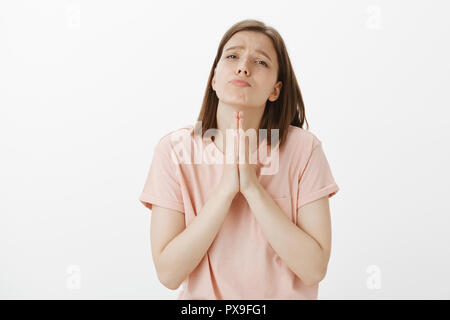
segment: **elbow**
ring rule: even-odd
[[[304,284],[309,287],[313,287],[319,284],[325,277],[327,271],[326,268],[319,272],[318,272],[312,276],[305,278],[303,281]]]
[[[162,284],[167,288],[171,290],[175,290],[179,288],[180,284],[179,282],[174,280],[174,277],[173,277],[166,273],[158,272],[158,278],[161,284]]]
[[[165,287],[171,290],[177,290],[179,288],[180,284],[180,283],[173,282],[167,281],[163,283],[162,283]]]
[[[308,287],[313,287],[317,285],[318,285],[321,280],[319,280],[315,278],[316,279],[307,279],[303,280],[303,283]]]
[[[155,259],[154,258],[155,267],[157,275],[159,282],[167,288],[171,290],[175,290],[179,288],[181,282],[177,281],[172,271],[171,272],[172,268],[165,263],[161,256],[160,256]]]

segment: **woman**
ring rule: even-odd
[[[317,299],[318,284],[325,276],[331,248],[331,228],[328,198],[337,193],[339,189],[333,177],[319,139],[312,133],[302,128],[306,120],[302,97],[283,40],[277,31],[257,20],[246,20],[233,25],[222,38],[210,75],[206,92],[198,120],[202,126],[187,126],[166,134],[158,141],[144,188],[139,199],[146,207],[152,210],[151,229],[152,254],[159,280],[168,288],[175,289],[184,284],[177,299]],[[248,132],[264,132],[257,141],[244,137]],[[203,161],[192,161],[192,144],[196,151],[195,158]],[[270,147],[270,157],[262,150],[264,146]],[[183,138],[183,143],[177,142],[179,137]],[[227,136],[230,130],[236,134]],[[199,158],[197,150],[203,150]]]

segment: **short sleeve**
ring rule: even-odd
[[[299,208],[307,204],[325,196],[332,197],[340,190],[336,183],[333,176],[327,159],[323,150],[321,141],[317,139],[317,143],[313,148],[305,167],[302,171],[299,177],[299,182],[297,208]]]
[[[179,211],[184,213],[184,207],[180,185],[178,177],[176,165],[172,159],[170,146],[167,141],[163,143],[164,140],[160,140],[154,149],[153,158],[145,182],[144,187],[139,198],[139,201],[152,211],[152,204]]]

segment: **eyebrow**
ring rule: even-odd
[[[242,49],[245,47],[241,46],[232,46],[224,50],[226,51],[234,49]],[[272,62],[271,58],[262,50],[254,50],[259,53],[260,53],[265,56]]]

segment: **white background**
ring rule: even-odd
[[[284,39],[303,95],[310,129],[321,140],[340,192],[330,200],[333,229],[332,253],[326,278],[320,283],[318,299],[450,299],[449,208],[449,146],[450,22],[448,15],[450,4],[446,1],[139,1],[5,1],[0,1],[0,147],[1,153],[0,182],[0,299],[175,299],[179,292],[166,289],[157,279],[150,251],[150,211],[138,201],[157,141],[166,133],[194,122],[199,113],[209,74],[221,36],[234,23],[247,18],[258,19],[277,29]]]

